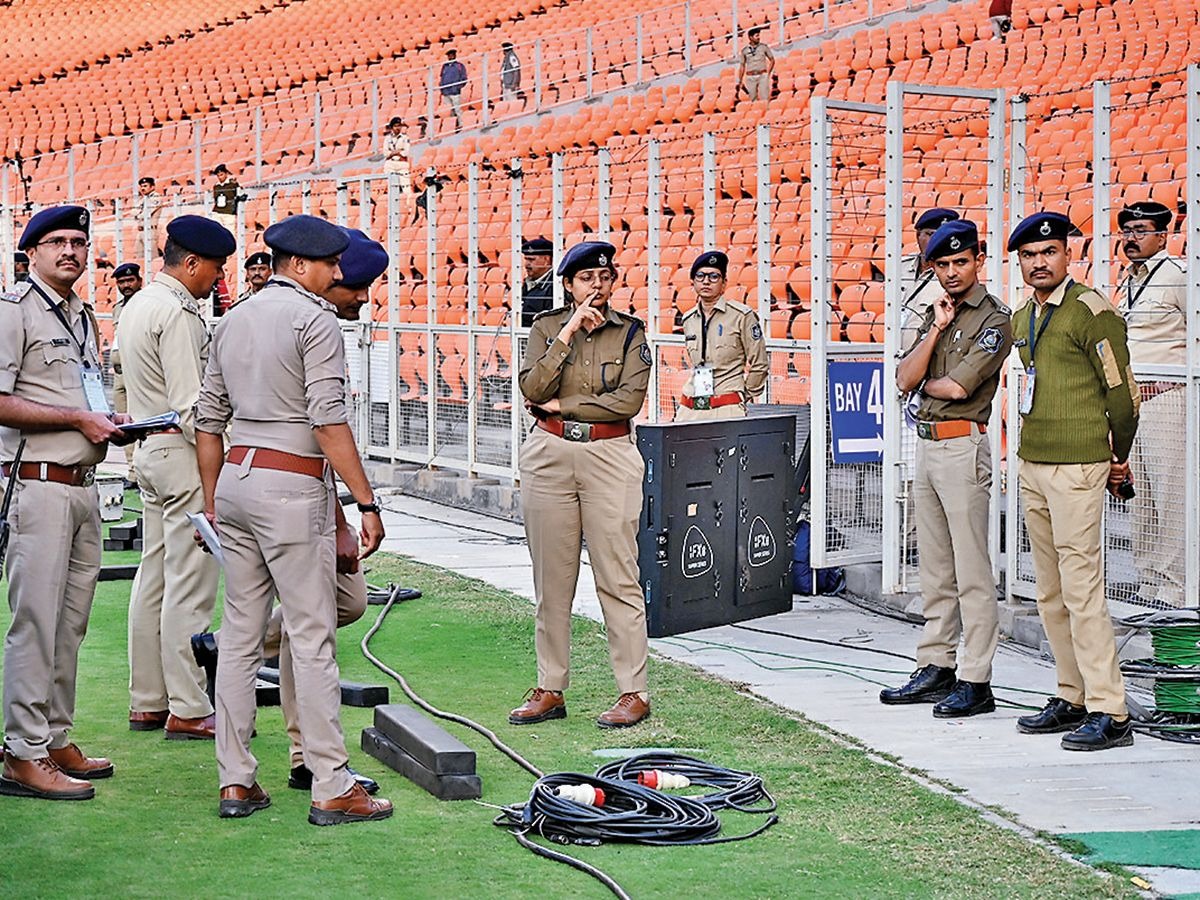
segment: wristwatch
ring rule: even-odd
[[[381,514],[381,508],[376,501],[373,500],[369,503],[356,503],[359,512],[364,514],[369,513]]]

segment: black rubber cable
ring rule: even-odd
[[[693,786],[711,787],[717,790],[694,799],[714,809],[732,809],[747,813],[767,814],[776,811],[777,805],[773,797],[767,792],[762,778],[756,774],[717,766],[690,756],[661,752],[648,752],[602,766],[596,773],[598,777],[616,780],[637,782],[639,774],[653,770],[686,776]]]

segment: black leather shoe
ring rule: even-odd
[[[191,635],[191,647],[193,656],[197,664],[204,670],[207,680],[206,691],[211,703],[215,703],[215,684],[218,654],[218,647],[214,634],[207,632]]]
[[[291,768],[288,780],[289,788],[301,790],[311,790],[312,784],[312,773],[304,764]],[[378,783],[373,779],[356,771],[347,765],[347,771],[369,796],[376,794],[380,788]]]
[[[1087,714],[1082,724],[1061,739],[1061,745],[1064,750],[1087,751],[1095,751],[1133,745],[1134,739],[1131,719],[1116,720],[1109,714],[1095,712]]]
[[[1088,713],[1083,706],[1077,706],[1055,696],[1049,700],[1044,708],[1036,714],[1019,717],[1017,721],[1017,731],[1029,734],[1046,734],[1070,731],[1081,725]]]
[[[899,688],[887,688],[880,692],[880,701],[885,704],[893,705],[898,704],[935,703],[947,697],[956,684],[955,670],[930,664],[923,667],[912,673],[908,682]]]
[[[948,696],[933,707],[933,716],[940,718],[959,718],[994,712],[996,707],[994,698],[989,682],[973,683],[959,680]]]

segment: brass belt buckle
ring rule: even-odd
[[[85,487],[89,487],[94,484],[96,471],[94,467],[89,467],[84,469],[83,469],[81,477],[81,486]]]
[[[568,441],[575,442],[589,442],[591,439],[591,426],[589,423],[569,421],[571,422],[564,422],[563,438]]]
[[[698,396],[693,398],[693,404],[695,409],[702,410],[706,410],[711,409],[711,397],[707,396]]]
[[[933,424],[925,422],[917,422],[917,433],[920,438],[928,440],[936,440]]]

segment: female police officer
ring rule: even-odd
[[[652,358],[641,321],[608,306],[615,282],[614,246],[601,242],[585,242],[570,249],[557,271],[572,302],[539,315],[533,322],[519,378],[520,388],[537,423],[521,449],[520,466],[524,522],[534,570],[538,679],[525,704],[510,714],[511,724],[529,724],[566,716],[563,692],[569,685],[570,618],[580,563],[581,538],[585,538],[608,634],[610,656],[620,697],[597,721],[602,728],[634,725],[650,714],[646,680],[647,641],[644,602],[639,583],[635,534],[641,509],[644,464],[633,440],[630,420],[642,409]]]

